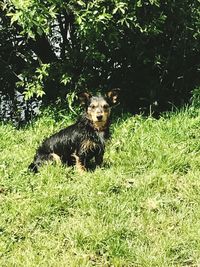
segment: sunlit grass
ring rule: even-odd
[[[40,173],[35,175],[27,172],[27,167],[34,155],[35,149],[44,137],[70,124],[72,120],[66,117],[55,118],[54,116],[46,114],[26,129],[17,130],[8,125],[1,125],[0,130],[0,266],[151,266],[196,266],[200,265],[200,144],[200,113],[191,114],[190,109],[172,114],[167,114],[157,120],[151,117],[129,116],[117,120],[112,126],[112,138],[107,144],[104,162],[104,166],[93,172],[88,172],[81,175],[73,169],[58,165],[46,165],[41,168]]]

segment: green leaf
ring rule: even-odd
[[[67,74],[63,74],[61,80],[61,84],[62,82],[65,86],[66,85],[71,81],[71,77]]]
[[[83,1],[79,0],[77,2],[77,4],[83,7],[87,6],[86,5]]]

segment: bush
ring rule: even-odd
[[[167,108],[173,103],[177,105],[181,104],[190,97],[191,90],[199,85],[199,77],[198,73],[199,65],[198,57],[199,53],[199,28],[200,14],[197,0],[190,2],[186,0],[181,1],[139,0],[135,1],[121,0],[101,1],[97,0],[89,1],[84,0],[76,1],[72,0],[66,3],[60,0],[51,0],[43,2],[36,0],[30,0],[21,5],[21,1],[4,1],[3,7],[5,11],[1,13],[2,30],[0,36],[1,44],[8,41],[11,46],[10,50],[4,50],[2,57],[11,59],[6,77],[14,72],[12,68],[17,62],[17,68],[14,75],[18,82],[19,89],[24,90],[28,98],[35,94],[42,96],[48,102],[71,92],[83,90],[98,90],[102,91],[112,87],[121,87],[123,94],[124,106],[132,111],[136,111],[141,108],[150,106],[159,111]],[[9,16],[11,24],[11,30],[9,35],[4,35],[8,22]],[[13,57],[8,55],[16,55],[21,64]],[[3,91],[7,90],[4,84]],[[11,42],[14,38],[15,42]]]

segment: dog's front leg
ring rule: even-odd
[[[86,171],[85,160],[81,155],[74,153],[73,156],[75,159],[75,163],[77,170],[81,173],[85,171]]]
[[[96,166],[101,166],[102,165],[104,153],[101,153],[95,156],[95,160]]]

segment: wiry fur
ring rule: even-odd
[[[105,141],[109,135],[109,124],[110,108],[109,101],[114,103],[116,102],[111,100],[114,99],[112,96],[116,97],[117,89],[115,89],[115,93],[107,99],[102,97],[92,97],[88,94],[82,95],[82,101],[84,100],[86,107],[86,111],[84,115],[74,124],[56,133],[45,140],[37,150],[33,162],[29,165],[29,169],[35,172],[38,172],[38,168],[43,162],[51,160],[52,161],[60,161],[64,164],[69,166],[74,165],[81,171],[86,170],[88,166],[89,161],[93,158],[95,159],[95,164],[100,165],[102,164],[105,147]]]

